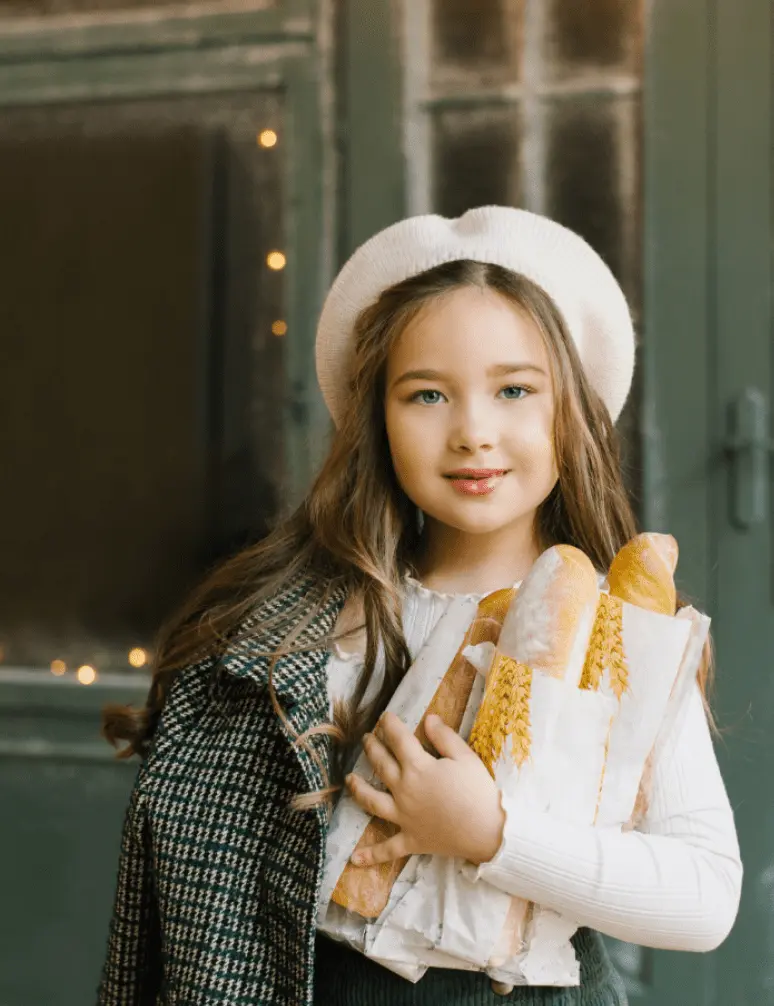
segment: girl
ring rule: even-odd
[[[379,715],[454,594],[481,595],[520,581],[545,547],[565,542],[583,549],[602,574],[636,528],[621,479],[614,425],[631,385],[634,337],[623,293],[600,258],[578,237],[552,221],[518,210],[487,206],[453,221],[425,216],[400,222],[368,241],[344,267],[327,298],[316,339],[319,383],[336,427],[331,449],[305,501],[260,543],[230,560],[206,581],[162,634],[146,707],[106,709],[104,733],[143,758],[124,825],[115,907],[99,1000],[103,1004],[319,1004],[323,1006],[514,1003],[603,1006],[627,1002],[598,932],[653,947],[707,951],[723,942],[737,915],[742,873],[734,821],[712,746],[706,702],[710,662],[705,661],[680,724],[654,761],[635,830],[623,833],[569,825],[547,813],[509,818],[491,777],[460,737],[439,722],[427,722],[428,736],[441,757],[431,758],[396,717]],[[385,862],[412,852],[464,857],[481,880],[567,915],[582,925],[573,939],[582,982],[575,988],[518,987],[501,996],[484,973],[433,968],[415,985],[315,930],[330,808],[362,743],[385,790],[350,775],[345,782],[363,808],[398,826],[396,837],[366,851],[362,863]]]

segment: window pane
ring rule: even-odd
[[[0,261],[0,329],[4,372],[12,376],[0,401],[0,465],[12,490],[0,499],[0,639],[5,665],[94,664],[100,669],[126,667],[129,648],[149,645],[156,628],[209,563],[230,549],[265,532],[282,487],[282,340],[270,331],[284,313],[282,273],[266,268],[268,252],[282,249],[281,188],[282,115],[279,97],[268,95],[5,111],[0,132]],[[279,139],[275,148],[261,146],[255,138],[270,127]]]
[[[433,82],[438,83],[474,74],[479,84],[516,82],[520,76],[521,37],[524,0],[432,0]]]
[[[590,98],[556,100],[549,106],[547,120],[547,214],[583,236],[603,257],[621,283],[631,306],[635,320],[639,323],[641,298],[641,206],[640,187],[641,143],[639,98]],[[641,369],[638,365],[630,399],[618,425],[624,448],[624,460],[628,484],[635,499],[639,499],[641,472],[639,422],[641,402]]]
[[[607,262],[637,307],[639,303],[640,163],[640,98],[619,97],[567,99],[554,101],[548,106],[547,123],[546,185],[548,204],[545,212],[585,237]]]
[[[545,80],[559,79],[577,76],[579,72],[609,71],[630,75],[640,75],[640,61],[642,42],[642,0],[586,0],[582,3],[570,3],[565,0],[548,0],[542,44]]]
[[[518,204],[520,200],[520,177],[518,151],[519,113],[517,108],[507,106],[494,108],[452,109],[436,112],[434,120],[434,211],[446,216],[458,216],[471,207],[490,204]]]

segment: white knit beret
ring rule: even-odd
[[[587,378],[605,403],[614,421],[619,417],[631,385],[634,365],[635,337],[630,313],[623,291],[602,258],[577,234],[552,220],[521,209],[491,206],[474,208],[455,220],[433,215],[411,217],[382,230],[357,249],[338,274],[323,305],[316,338],[316,363],[319,386],[335,425],[340,425],[349,385],[354,324],[362,311],[375,303],[384,290],[441,264],[465,259],[498,265],[521,274],[536,283],[550,296],[563,317],[576,346]]]

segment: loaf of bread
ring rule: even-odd
[[[571,546],[559,545],[548,549],[534,564],[505,618],[480,709],[468,741],[494,777],[497,760],[510,757],[519,766],[530,756],[530,694],[533,670],[578,686],[599,600],[598,577],[591,562],[583,552]],[[523,945],[530,911],[530,902],[513,897],[505,922],[494,948],[490,963],[497,966],[519,952]]]
[[[598,577],[588,556],[572,546],[558,545],[546,550],[535,563],[522,585],[504,620],[481,706],[471,732],[469,743],[494,776],[494,764],[503,752],[506,737],[510,737],[512,755],[519,764],[528,757],[523,726],[528,714],[529,686],[533,669],[575,685],[579,682],[599,599]]]
[[[439,715],[447,725],[458,732],[466,710],[477,671],[462,653],[465,648],[486,642],[497,643],[505,616],[511,604],[516,589],[511,588],[497,591],[484,597],[479,603],[476,615],[454,659],[443,677],[414,734],[427,750],[433,749],[425,734],[424,721],[429,714]],[[408,861],[407,857],[386,863],[359,868],[348,862],[338,881],[332,896],[335,903],[368,919],[377,918],[387,904],[392,886]],[[356,848],[363,848],[385,841],[398,831],[397,825],[372,816]]]
[[[638,607],[666,615],[674,615],[676,607],[676,592],[674,576],[678,558],[678,544],[670,534],[644,533],[638,535],[625,545],[614,558],[609,571],[608,582],[610,594]]]
[[[639,607],[664,615],[674,615],[676,607],[676,591],[674,578],[679,552],[676,540],[670,535],[654,533],[644,533],[636,536],[621,549],[613,560],[608,577],[609,590],[611,595]],[[647,759],[631,817],[623,827],[625,831],[632,830],[638,821],[642,819],[647,809],[652,781],[653,765],[651,752]]]
[[[498,648],[504,654],[532,668],[558,678],[577,683],[580,678],[585,650],[599,599],[598,577],[591,562],[583,552],[569,545],[557,545],[545,551],[536,562],[522,585],[517,603],[513,604],[504,622]]]

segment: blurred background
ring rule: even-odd
[[[716,747],[735,811],[746,871],[740,916],[728,941],[711,955],[674,954],[608,941],[637,1006],[774,1005],[774,626],[771,522],[772,32],[770,4],[762,0],[268,0],[165,5],[161,0],[4,0],[0,6],[0,835],[0,1006],[80,1006],[94,1000],[111,906],[122,814],[137,766],[117,763],[98,733],[99,710],[108,699],[143,701],[155,628],[213,561],[262,536],[275,515],[301,497],[327,441],[330,426],[314,382],[315,317],[334,271],[360,242],[408,212],[456,215],[473,206],[498,202],[546,213],[583,234],[609,263],[629,296],[640,337],[637,384],[621,423],[629,486],[644,528],[675,533],[681,547],[679,586],[712,615],[719,659],[714,709],[725,734]]]

